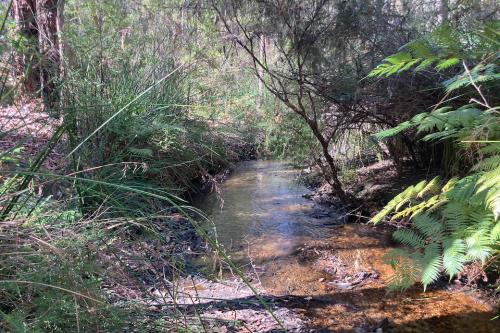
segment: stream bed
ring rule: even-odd
[[[434,288],[424,293],[421,286],[416,286],[403,293],[387,293],[386,282],[392,273],[392,268],[384,262],[383,255],[395,245],[391,241],[391,230],[385,226],[375,226],[364,224],[345,224],[336,212],[303,197],[309,190],[295,181],[298,171],[285,162],[267,161],[249,161],[240,163],[222,187],[196,204],[210,216],[215,226],[218,240],[235,265],[241,270],[253,287],[253,292],[225,262],[215,262],[213,256],[202,257],[201,265],[218,277],[217,281],[196,277],[186,281],[183,291],[190,296],[183,301],[192,303],[197,312],[220,321],[213,332],[280,332],[285,328],[290,332],[500,332],[498,325],[490,320],[495,314],[495,310],[470,292],[444,285]],[[261,304],[262,299],[270,306],[276,319]],[[260,298],[255,296],[254,290],[261,294]]]
[[[341,223],[340,218],[336,213],[318,205],[303,197],[310,192],[307,188],[297,182],[298,171],[285,162],[269,161],[246,161],[240,163],[228,180],[223,183],[220,194],[213,192],[198,204],[199,208],[209,215],[216,229],[217,239],[236,264],[243,269],[248,268],[262,270],[262,265],[266,264],[267,268],[278,268],[283,265],[287,265],[299,246],[310,240],[323,239],[331,233],[330,223]],[[267,269],[263,273],[270,273]]]

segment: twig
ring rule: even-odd
[[[484,104],[477,101],[476,102],[488,108],[488,109],[492,108],[490,107],[487,100],[481,91],[479,86],[475,83],[473,78],[468,68],[465,63],[465,61],[463,61],[463,66],[465,69],[465,70],[469,77],[471,83],[478,92],[479,94],[483,100]]]

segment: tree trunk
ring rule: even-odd
[[[36,0],[36,12],[39,34],[39,46],[41,58],[40,71],[40,83],[42,91],[42,96],[47,107],[53,108],[57,102],[59,98],[58,90],[61,60],[60,53],[60,47],[59,36],[60,32],[58,28],[62,27],[62,13],[57,12],[63,8],[62,0]]]
[[[33,94],[41,91],[45,105],[50,108],[54,107],[59,98],[58,87],[60,81],[62,45],[60,39],[63,21],[63,0],[13,0],[12,11],[22,47],[14,59],[14,73],[17,77],[22,78],[23,94]]]
[[[12,14],[16,24],[16,30],[18,35],[17,40],[19,40],[19,51],[14,57],[13,68],[15,77],[21,79],[21,93],[24,95],[32,95],[36,93],[40,86],[40,78],[38,62],[38,30],[36,22],[36,4],[35,0],[14,0],[12,4]]]
[[[338,177],[338,170],[333,157],[329,151],[329,143],[324,137],[320,131],[316,123],[313,121],[306,119],[306,121],[313,133],[319,142],[322,148],[322,154],[326,161],[328,165],[329,169],[329,173],[324,175],[326,180],[332,187],[334,194],[340,199],[342,203],[346,204],[350,204],[354,202],[355,198],[347,194],[344,190],[340,181]]]
[[[263,34],[260,35],[259,46],[259,53],[260,59],[264,59],[265,55],[266,41],[266,36]],[[258,82],[258,107],[262,109],[263,103],[263,83],[261,79],[259,79]],[[263,69],[259,67],[257,70],[259,71],[258,74],[260,78],[264,78],[263,77],[264,72]]]
[[[343,189],[342,185],[338,177],[338,170],[336,166],[333,158],[328,150],[328,144],[322,144],[322,152],[324,157],[327,162],[330,169],[331,174],[329,176],[329,182],[335,194],[340,199],[342,203],[348,204],[353,202],[353,198],[349,197]]]
[[[439,19],[441,24],[445,23],[448,21],[449,11],[449,7],[448,0],[440,0],[439,7]]]

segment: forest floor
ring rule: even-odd
[[[21,166],[27,166],[30,161],[34,161],[37,157],[45,148],[50,139],[54,134],[56,128],[61,124],[60,121],[50,117],[40,106],[38,102],[34,101],[30,103],[25,103],[15,106],[6,106],[0,107],[0,131],[2,135],[0,137],[0,151],[5,152],[13,150],[14,154],[17,158]],[[48,157],[44,160],[43,167],[44,171],[54,171],[62,167],[64,163],[63,158],[62,149],[55,149],[50,152]]]

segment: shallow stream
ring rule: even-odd
[[[297,182],[298,170],[285,161],[247,161],[240,163],[228,179],[221,186],[221,195],[214,192],[197,205],[211,217],[215,226],[218,240],[235,261],[243,266],[252,263],[258,265],[265,263],[273,262],[273,268],[278,269],[280,264],[287,264],[296,251],[297,247],[309,240],[326,238],[332,230],[325,222],[332,223],[336,216],[334,212],[318,206],[302,196],[310,192],[307,188]]]
[[[344,225],[336,213],[303,197],[309,190],[295,181],[298,171],[285,162],[267,161],[241,162],[220,189],[196,204],[209,215],[216,227],[218,239],[235,264],[239,266],[254,286],[278,305],[275,311],[285,311],[280,319],[291,332],[418,332],[500,332],[500,326],[490,320],[496,313],[490,305],[480,302],[476,296],[467,295],[462,289],[447,285],[436,286],[424,293],[421,286],[417,285],[404,293],[387,293],[386,282],[392,274],[392,268],[383,261],[384,254],[395,246],[391,239],[392,230],[384,225],[376,226],[358,223]],[[266,323],[263,317],[267,315],[265,311],[258,312],[258,305],[249,306],[249,300],[258,303],[250,290],[245,290],[237,284],[228,289],[228,285],[239,280],[226,269],[224,279],[218,283],[207,281],[194,285],[196,296],[227,300],[217,305],[210,305],[218,310],[210,314],[216,317],[242,320],[254,332],[272,332],[272,321]],[[205,267],[212,267],[212,259],[205,256]]]

